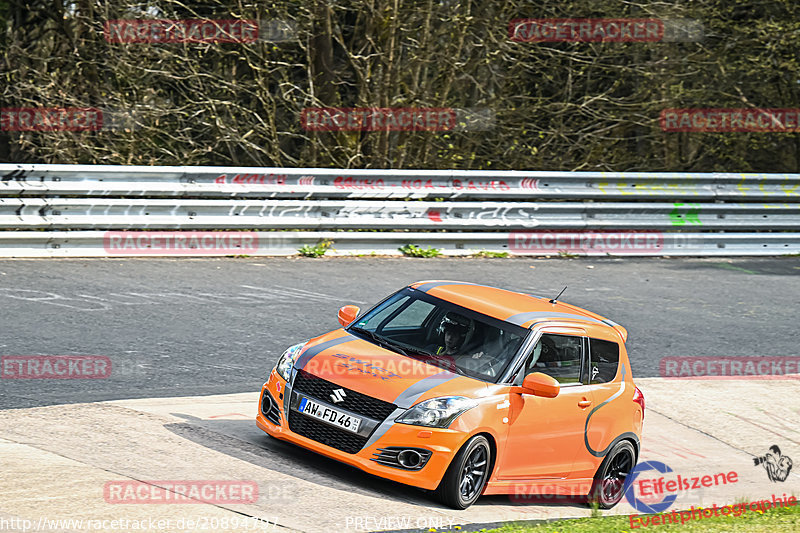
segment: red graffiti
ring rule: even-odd
[[[433,189],[437,188],[430,179],[426,181],[420,179],[415,180],[402,180],[402,187],[409,189]]]
[[[276,185],[286,185],[287,175],[283,174],[237,174],[229,178],[227,175],[221,175],[215,179],[215,183],[222,184],[228,183],[233,184],[249,184]]]
[[[441,223],[442,221],[441,212],[436,210],[430,210],[426,213],[428,217],[431,221]]]
[[[503,180],[495,181],[496,180],[488,181],[474,181],[472,180],[464,181],[457,179],[452,179],[452,187],[457,190],[500,190],[505,191],[511,189]]]
[[[358,179],[350,177],[344,177],[340,176],[335,178],[334,183],[334,187],[341,189],[373,189],[385,187],[384,181],[381,179],[374,180],[370,179]]]

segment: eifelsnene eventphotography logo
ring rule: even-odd
[[[775,482],[784,482],[788,477],[793,465],[792,460],[787,456],[782,454],[778,445],[772,445],[766,453],[753,459],[755,466],[762,466],[765,470],[770,481]]]
[[[628,503],[638,511],[647,514],[653,514],[660,513],[677,505],[685,505],[694,496],[701,496],[704,489],[716,486],[738,483],[738,473],[734,471],[710,473],[696,476],[675,473],[671,467],[661,461],[645,461],[636,465],[626,479],[624,487],[624,496]],[[682,501],[677,502],[680,495]]]

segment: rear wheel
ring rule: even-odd
[[[471,439],[459,450],[442,479],[435,493],[437,499],[447,506],[458,509],[465,509],[474,503],[482,492],[490,474],[491,456],[491,448],[485,436],[477,435]]]
[[[615,506],[623,497],[625,490],[625,483],[628,476],[634,468],[636,460],[636,453],[633,445],[628,441],[619,441],[607,455],[596,474],[588,500],[590,504],[595,504],[604,509],[609,509]]]

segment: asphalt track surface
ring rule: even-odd
[[[800,356],[800,257],[746,259],[554,259],[266,258],[35,260],[0,260],[0,355],[101,355],[112,359],[112,374],[106,380],[0,379],[0,409],[133,398],[188,396],[257,391],[284,348],[338,327],[336,310],[350,302],[367,308],[407,283],[428,279],[452,279],[492,285],[544,296],[555,296],[565,285],[569,287],[561,300],[595,311],[625,326],[629,331],[628,347],[635,377],[659,376],[659,360],[666,356]]]

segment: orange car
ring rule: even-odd
[[[289,348],[279,359],[262,389],[257,424],[264,432],[385,478],[431,491],[445,504],[463,510],[482,494],[547,495],[587,495],[605,509],[614,506],[623,496],[625,477],[636,465],[645,406],[643,395],[633,382],[625,345],[626,329],[594,313],[558,301],[470,283],[447,281],[424,281],[403,288],[362,315],[357,306],[343,306],[337,315],[343,328]]]

